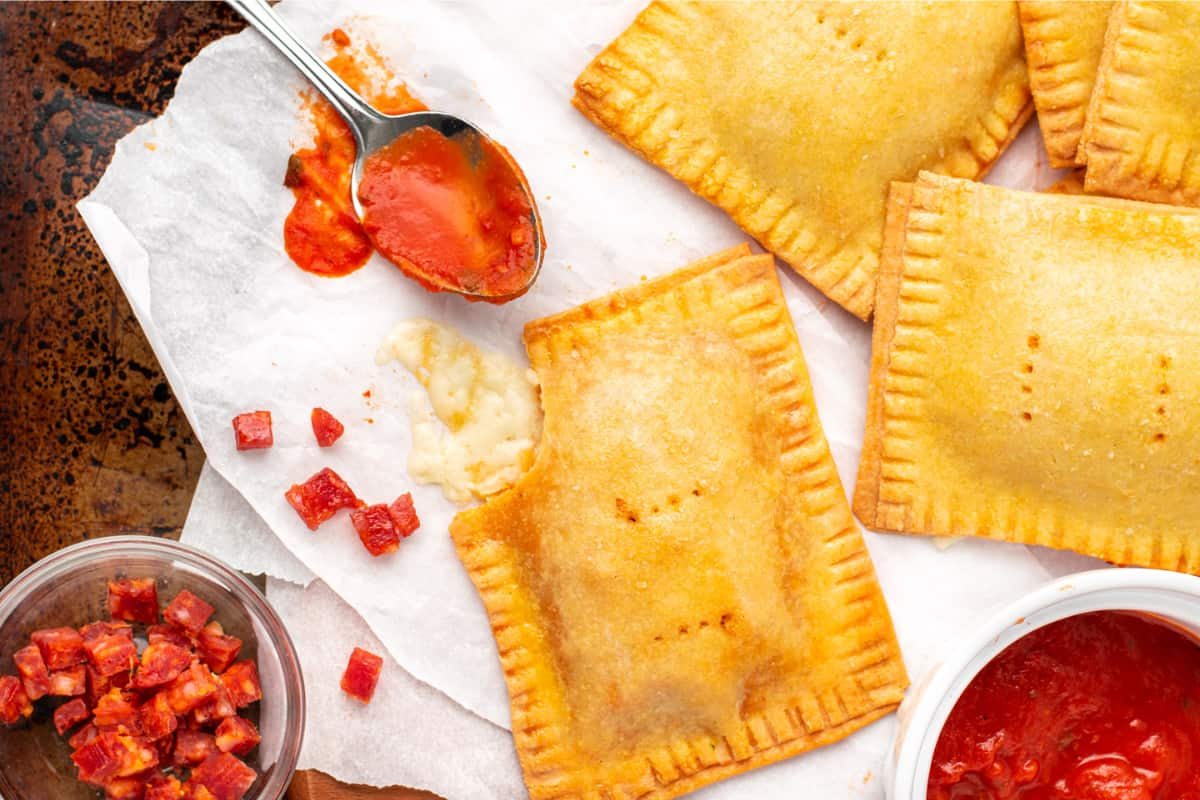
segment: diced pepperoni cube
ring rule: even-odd
[[[178,728],[178,720],[165,696],[160,692],[139,707],[138,712],[142,735],[148,739],[156,741],[168,736]]]
[[[72,628],[64,627],[34,631],[31,635],[31,640],[38,648],[48,670],[56,671],[82,663],[86,658],[82,636]]]
[[[183,787],[183,800],[216,800],[216,796],[205,786],[195,783],[189,780]]]
[[[211,756],[193,770],[189,782],[203,786],[208,789],[217,800],[242,800],[257,778],[257,773],[233,755],[226,753],[218,753]]]
[[[79,698],[75,698],[55,709],[53,716],[53,722],[56,730],[61,737],[66,731],[87,719],[90,715],[85,702]]]
[[[257,668],[253,661],[246,660],[234,664],[221,675],[221,682],[229,693],[234,705],[238,708],[242,708],[261,699],[262,693]]]
[[[154,579],[148,578],[114,580],[108,583],[108,605],[111,619],[152,624],[158,622],[158,606],[157,589]]]
[[[133,678],[133,687],[140,689],[155,687],[172,681],[191,665],[193,657],[189,650],[167,642],[159,642],[148,646],[142,654],[140,666]]]
[[[344,433],[344,425],[327,411],[318,407],[311,411],[311,424],[317,442],[320,447],[328,447],[335,443]]]
[[[351,521],[365,549],[374,557],[392,553],[398,550],[401,536],[389,514],[388,507],[382,503],[355,510],[350,513]]]
[[[315,530],[324,522],[331,518],[339,510],[345,508],[356,508],[364,505],[340,476],[330,468],[324,468],[302,484],[295,484],[285,493],[285,497],[310,530]]]
[[[262,410],[237,415],[233,418],[232,423],[235,433],[235,441],[237,450],[242,451],[267,448],[273,446],[273,440],[271,412]]]
[[[14,653],[13,658],[25,692],[29,699],[35,701],[48,694],[50,687],[49,672],[40,651],[36,646],[31,644],[18,650]]]
[[[243,643],[239,638],[226,635],[219,622],[213,620],[197,635],[196,653],[206,665],[216,673],[224,672],[235,660],[241,649]]]
[[[101,675],[90,663],[85,667],[86,673],[86,684],[87,688],[85,696],[88,705],[94,707],[101,697],[114,688],[127,688],[131,681],[131,671],[119,672],[109,676]]]
[[[84,664],[77,665],[50,673],[50,695],[71,697],[86,694],[86,673]]]
[[[163,611],[163,619],[195,635],[202,629],[210,616],[214,613],[214,608],[209,604],[187,590],[182,590]]]
[[[230,717],[223,720],[217,728],[215,734],[216,745],[219,750],[236,755],[245,755],[255,748],[261,740],[261,736],[255,726],[250,721],[240,717]]]
[[[203,727],[235,715],[238,712],[231,696],[223,683],[219,683],[217,691],[207,700],[195,708],[191,713],[192,720],[196,726]]]
[[[105,800],[144,800],[147,777],[136,775],[134,776],[110,779],[104,783]]]
[[[164,641],[185,648],[191,648],[194,644],[191,634],[186,630],[176,625],[170,624],[160,624],[147,627],[147,637],[150,644]]]
[[[139,711],[135,703],[133,694],[114,688],[100,698],[93,710],[93,724],[102,731],[110,729],[119,729],[126,733],[134,734],[140,732],[140,716]]]
[[[153,748],[133,737],[115,732],[101,732],[91,742],[76,750],[71,757],[79,769],[79,779],[89,783],[102,784],[113,778],[129,777],[145,771],[157,765],[159,756]]]
[[[173,755],[173,764],[180,767],[195,766],[205,761],[209,756],[219,752],[216,747],[214,736],[200,731],[180,730],[176,736],[175,749]]]
[[[78,749],[94,740],[99,735],[99,731],[93,724],[88,723],[68,739],[68,745],[74,750]]]
[[[406,538],[419,528],[420,522],[414,507],[411,493],[406,493],[401,495],[388,506],[388,512],[400,535]]]
[[[137,662],[137,647],[133,640],[120,633],[93,638],[91,641],[85,641],[84,647],[91,665],[101,676],[110,676],[122,672],[129,672]]]
[[[191,666],[164,688],[165,696],[172,710],[177,714],[186,714],[205,702],[220,688],[221,684],[208,668],[198,661],[193,661]]]
[[[32,715],[33,709],[32,703],[23,688],[21,680],[14,676],[2,676],[0,680],[0,722],[9,725],[15,724],[23,718],[27,718]]]
[[[79,628],[79,632],[85,645],[105,636],[120,635],[133,640],[133,629],[129,624],[122,622],[96,621]]]
[[[356,647],[351,654],[347,667],[342,677],[340,685],[344,692],[365,704],[370,702],[375,691],[382,668],[383,658]]]
[[[143,800],[180,800],[183,795],[183,786],[175,776],[160,775],[150,779],[147,783]]]

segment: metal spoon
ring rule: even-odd
[[[496,145],[497,143],[476,126],[462,118],[442,112],[426,111],[397,115],[385,115],[370,106],[324,63],[299,41],[264,0],[225,0],[228,4],[262,34],[314,85],[346,122],[354,136],[357,152],[351,176],[351,196],[356,215],[361,220],[363,213],[358,196],[365,158],[405,133],[423,126],[431,128],[470,152],[473,137]],[[536,280],[542,264],[544,252],[540,220],[534,196],[520,170],[502,146],[494,149],[502,155],[511,172],[512,182],[520,186],[531,210],[531,222],[537,234],[535,262],[527,281],[518,291],[501,295],[478,294],[447,287],[443,288],[477,299],[496,301],[520,295]]]

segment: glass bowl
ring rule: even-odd
[[[296,769],[305,722],[305,696],[301,667],[290,637],[266,599],[243,575],[199,550],[171,541],[142,536],[118,536],[87,541],[58,551],[28,568],[0,591],[0,674],[16,674],[10,655],[29,641],[29,634],[40,628],[67,626],[78,627],[96,620],[108,620],[107,583],[110,579],[154,577],[161,608],[181,590],[189,590],[211,604],[225,632],[244,641],[238,660],[255,659],[262,684],[262,700],[242,712],[258,725],[263,741],[244,760],[260,775],[247,794],[245,800],[282,800]],[[44,699],[36,703],[33,717],[12,727],[0,726],[0,799],[9,800],[92,800],[104,794],[78,781],[67,742],[56,734],[51,719],[53,706]],[[135,626],[139,647],[145,645],[143,626]]]

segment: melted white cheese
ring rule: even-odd
[[[397,360],[418,379],[428,392],[428,401],[418,393],[411,398],[412,447],[407,468],[417,482],[439,484],[447,498],[459,504],[498,493],[510,487],[532,465],[534,449],[541,432],[541,414],[535,373],[498,354],[481,350],[450,327],[425,319],[412,319],[397,324],[382,343],[375,358],[380,365]]]

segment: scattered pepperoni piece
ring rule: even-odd
[[[53,722],[56,730],[61,737],[66,731],[83,721],[87,720],[90,714],[84,700],[80,698],[75,698],[55,709],[53,716]]]
[[[320,447],[328,447],[335,443],[344,433],[344,425],[325,409],[317,407],[311,411],[311,423],[315,438]]]
[[[223,683],[218,682],[218,687],[211,697],[192,711],[191,716],[192,721],[196,726],[203,727],[213,722],[237,715],[237,711],[230,693]]]
[[[97,637],[85,642],[84,647],[90,664],[100,676],[111,676],[121,672],[129,672],[137,662],[137,648],[132,638],[117,633]]]
[[[49,672],[40,651],[36,645],[31,644],[15,652],[13,658],[25,692],[30,701],[35,701],[48,694],[50,689],[50,683]]]
[[[187,590],[181,590],[163,611],[163,619],[195,635],[202,629],[215,609],[211,605]]]
[[[351,654],[348,664],[340,683],[342,690],[352,697],[366,704],[370,703],[376,688],[383,663],[383,658],[356,647]]]
[[[196,766],[205,761],[209,756],[218,752],[213,734],[190,730],[180,730],[177,735],[173,755],[173,764],[177,766]]]
[[[72,667],[50,673],[50,689],[49,694],[55,696],[76,696],[86,694],[86,676],[85,665],[79,664]]]
[[[396,498],[388,507],[388,512],[400,535],[406,538],[419,528],[420,522],[414,507],[411,493],[405,493]]]
[[[115,620],[152,624],[158,622],[158,606],[157,589],[153,578],[114,580],[108,583],[108,604],[111,617]]]
[[[2,676],[0,680],[0,722],[10,725],[15,724],[23,718],[27,718],[32,715],[33,706],[22,685],[21,680],[13,676]]]
[[[82,637],[74,628],[63,627],[36,631],[31,634],[31,641],[37,646],[48,669],[53,672],[82,663],[86,658]]]
[[[211,756],[193,770],[189,782],[207,788],[217,800],[241,800],[257,778],[257,773],[236,757],[228,753],[218,753]]]
[[[191,665],[193,657],[189,650],[167,642],[159,642],[148,646],[142,654],[140,667],[133,679],[133,687],[140,689],[151,688],[170,682]]]
[[[84,745],[94,740],[99,735],[99,731],[93,724],[88,723],[68,739],[68,744],[74,751],[80,748]]]
[[[108,693],[113,688],[127,688],[132,677],[129,672],[120,672],[107,676],[103,675],[91,665],[89,664],[85,666],[86,672],[86,688],[85,699],[90,707],[94,707],[101,697]]]
[[[236,450],[241,451],[269,448],[273,445],[273,438],[271,414],[269,411],[259,410],[238,415],[233,418],[232,423],[235,433]]]
[[[351,521],[364,547],[374,557],[392,553],[398,550],[401,536],[389,514],[388,506],[381,503],[352,511],[350,515]]]
[[[246,660],[236,663],[223,673],[220,678],[221,682],[229,693],[230,697],[237,708],[242,708],[262,698],[261,687],[255,662]]]
[[[331,518],[339,509],[360,507],[365,504],[358,499],[347,483],[335,472],[329,468],[324,468],[303,483],[294,485],[285,493],[285,497],[310,530],[315,530],[324,522]]]
[[[343,29],[336,28],[329,35],[334,44],[340,48],[348,47],[352,41]]]
[[[222,626],[216,621],[212,621],[198,634],[196,644],[196,652],[204,663],[215,673],[222,673],[235,661],[241,649],[243,643],[239,638],[225,634]]]
[[[215,732],[216,745],[219,750],[237,755],[245,755],[254,749],[261,740],[261,736],[253,723],[241,717],[233,716],[225,719],[220,723]]]
[[[112,732],[100,732],[95,739],[72,753],[71,758],[78,766],[80,779],[87,783],[102,784],[110,778],[127,777],[148,770],[158,764],[158,756],[156,751],[128,735]]]

